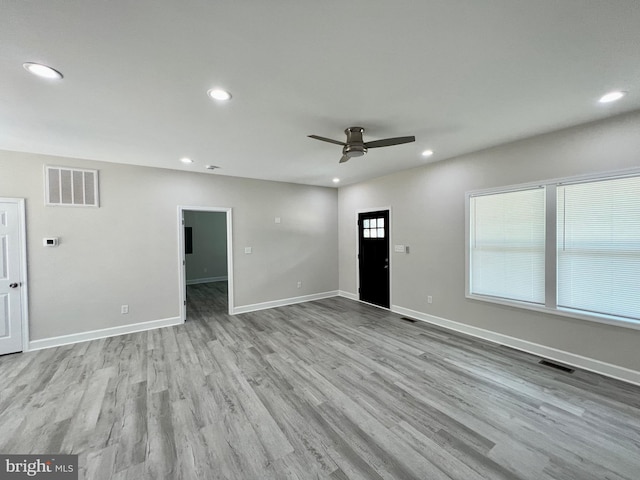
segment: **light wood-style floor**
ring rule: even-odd
[[[585,372],[564,373],[539,365],[536,357],[468,338],[421,323],[410,323],[391,313],[342,298],[335,298],[230,317],[226,314],[225,283],[189,286],[189,320],[185,325],[35,352],[0,357],[0,453],[79,453],[82,479],[242,479],[363,479],[478,480],[482,479],[637,480],[640,476],[640,388]]]

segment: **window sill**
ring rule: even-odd
[[[640,330],[640,321],[626,318],[585,312],[566,308],[551,308],[543,305],[525,302],[467,293],[465,296],[469,299],[523,309],[553,315],[566,317],[625,328]]]

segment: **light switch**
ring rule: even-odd
[[[405,246],[403,245],[395,245],[394,247],[394,251],[398,253],[405,253]]]
[[[247,254],[251,254],[252,252],[252,247],[245,247],[244,251],[246,255]]]
[[[275,222],[276,224],[280,224],[281,222],[281,217],[275,217]]]

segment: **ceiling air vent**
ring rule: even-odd
[[[45,206],[86,206],[99,207],[98,188],[98,170],[93,170],[51,166],[45,166]]]

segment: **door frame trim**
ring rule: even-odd
[[[178,241],[179,285],[179,308],[181,323],[185,323],[186,317],[186,260],[184,250],[185,239],[184,238],[184,226],[182,222],[185,211],[193,211],[226,213],[227,258],[228,292],[228,312],[231,316],[234,311],[234,295],[233,254],[232,231],[232,208],[228,207],[185,206],[178,206]]]
[[[20,287],[21,317],[22,353],[29,351],[29,322],[28,299],[28,281],[27,258],[26,225],[25,202],[25,198],[16,198],[0,197],[0,202],[7,203],[16,203],[18,210],[18,242],[20,250],[20,260],[19,264],[21,289]]]
[[[393,233],[392,206],[385,206],[383,207],[357,209],[355,212],[355,223],[356,227],[355,231],[356,239],[356,253],[355,257],[356,267],[356,294],[358,301],[390,311],[393,304],[392,272],[393,264],[393,258],[391,254],[393,246]],[[389,218],[389,253],[389,308],[376,305],[360,300],[360,285],[359,262],[359,227],[358,222],[359,218],[359,214],[364,213],[374,212],[378,211],[387,211]]]

